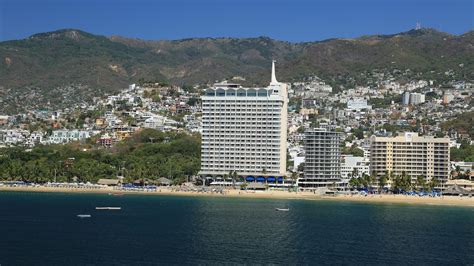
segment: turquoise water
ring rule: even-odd
[[[109,265],[204,264],[240,263],[291,264],[443,264],[472,265],[474,261],[474,208],[376,204],[322,201],[249,199],[126,195],[119,197],[95,194],[73,194],[0,192],[0,265]],[[122,206],[122,211],[96,211],[95,206]],[[289,207],[291,212],[276,212],[274,207]],[[92,214],[91,218],[78,219],[77,214]]]

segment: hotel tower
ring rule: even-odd
[[[446,182],[450,174],[450,157],[449,138],[437,138],[430,136],[418,136],[418,133],[407,132],[396,137],[382,137],[372,136],[370,140],[371,145],[370,152],[370,171],[374,173],[379,177],[388,172],[394,175],[400,175],[404,172],[414,180],[419,176],[423,176],[428,181],[435,178],[442,182]]]
[[[206,90],[202,100],[202,125],[201,168],[200,175],[207,178],[222,177],[232,171],[236,171],[238,175],[249,181],[266,182],[279,182],[286,173],[287,110],[287,85],[276,80],[275,71],[275,65],[273,60],[270,86],[262,88],[245,88],[237,84],[225,83],[219,83]]]

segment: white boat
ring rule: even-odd
[[[78,214],[77,216],[80,218],[89,218],[92,216],[89,214]]]
[[[121,207],[97,207],[94,209],[99,210],[121,210]]]
[[[276,211],[283,211],[287,212],[291,209],[287,208],[275,208]]]

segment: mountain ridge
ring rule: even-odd
[[[455,70],[457,79],[473,80],[474,50],[474,30],[460,35],[454,35],[431,29],[412,30],[388,35],[369,35],[351,39],[335,38],[320,41],[295,43],[277,40],[265,36],[246,38],[191,38],[176,40],[145,40],[114,35],[110,37],[92,34],[78,29],[62,29],[56,31],[34,34],[25,39],[0,42],[0,80],[1,112],[13,113],[24,108],[41,107],[48,98],[52,108],[64,105],[65,100],[61,96],[62,89],[71,85],[70,95],[80,101],[89,101],[92,97],[116,92],[128,84],[146,80],[167,82],[178,85],[211,84],[215,81],[240,76],[245,78],[244,85],[263,85],[268,83],[270,63],[274,58],[278,61],[277,72],[280,81],[290,82],[316,75],[328,81],[331,85],[348,87],[361,83],[360,74],[375,69],[384,69],[388,71],[409,69],[426,74],[422,77],[443,81],[445,71]],[[31,90],[36,95],[29,106],[21,105],[22,100],[31,98]],[[351,84],[341,80],[344,76],[354,80]]]

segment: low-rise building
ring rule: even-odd
[[[344,179],[349,179],[353,177],[357,178],[361,177],[365,174],[370,175],[369,162],[364,159],[364,157],[355,156],[351,155],[342,155],[341,160],[341,178]]]

